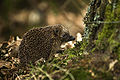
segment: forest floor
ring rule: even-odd
[[[46,80],[66,80],[64,79],[71,80],[80,80],[78,79],[85,80],[94,80],[92,79],[99,80],[119,80],[120,78],[120,63],[115,57],[113,54],[100,54],[102,53],[91,54],[86,51],[80,51],[80,47],[77,45],[73,48],[67,50],[62,54],[56,54],[54,59],[50,59],[49,61],[45,62],[41,62],[41,61],[36,64],[36,66],[31,65],[28,69],[20,69],[19,66],[19,59],[17,58],[17,54],[16,52],[21,40],[22,39],[16,38],[15,40],[12,36],[9,41],[0,44],[0,79],[3,80],[15,80],[13,79],[20,80],[25,79],[32,80],[30,79],[39,80],[39,79]],[[79,42],[78,44],[80,44]]]

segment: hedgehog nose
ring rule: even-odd
[[[71,36],[70,35],[69,41],[71,41],[75,40],[75,37]]]

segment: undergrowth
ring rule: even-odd
[[[73,50],[75,49],[70,49],[64,52],[66,53],[63,54],[59,54],[59,56],[53,59],[46,61],[48,62],[42,63],[38,62],[36,66],[31,65],[30,71],[29,74],[25,74],[24,76],[22,75],[21,79],[25,78],[26,79],[31,80],[29,79],[40,80],[80,80],[78,79],[84,80],[88,79],[90,80],[90,78],[91,74],[90,74],[89,70],[85,70],[88,69],[88,66],[85,67],[84,65],[86,64],[84,60],[81,64],[80,60],[81,61],[83,57],[84,56],[80,55],[79,56],[75,54],[77,52]],[[69,54],[66,54],[67,53]]]

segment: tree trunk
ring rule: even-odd
[[[90,66],[96,70],[97,72],[98,70],[97,74],[102,73],[105,75],[100,78],[102,79],[107,76],[109,78],[104,78],[107,79],[111,79],[109,74],[111,74],[112,78],[113,78],[114,76],[115,80],[119,80],[120,79],[119,75],[120,77],[120,0],[93,0],[91,3],[87,13],[84,19],[85,27],[86,25],[85,30],[83,42],[82,46],[82,50],[84,46],[84,51],[87,51],[89,53],[93,53],[89,55],[92,56],[91,61],[91,62]],[[111,65],[113,62],[114,64],[111,67]]]
[[[120,4],[120,0],[93,0],[91,3],[90,7],[87,14],[86,15],[85,19],[84,20],[84,21],[86,25],[84,36],[87,43],[86,48],[87,51],[91,53],[92,52],[106,53],[110,53],[114,54],[115,52],[115,55],[119,56],[118,58],[120,58]]]

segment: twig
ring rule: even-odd
[[[40,68],[37,69],[39,70],[43,73],[51,80],[53,80],[51,76],[45,71],[44,71]]]
[[[66,75],[62,78],[59,80],[63,80],[68,74],[70,76],[72,80],[76,80],[75,79],[72,74],[71,74],[69,70],[64,69],[55,64],[52,65],[58,68],[66,73]]]

